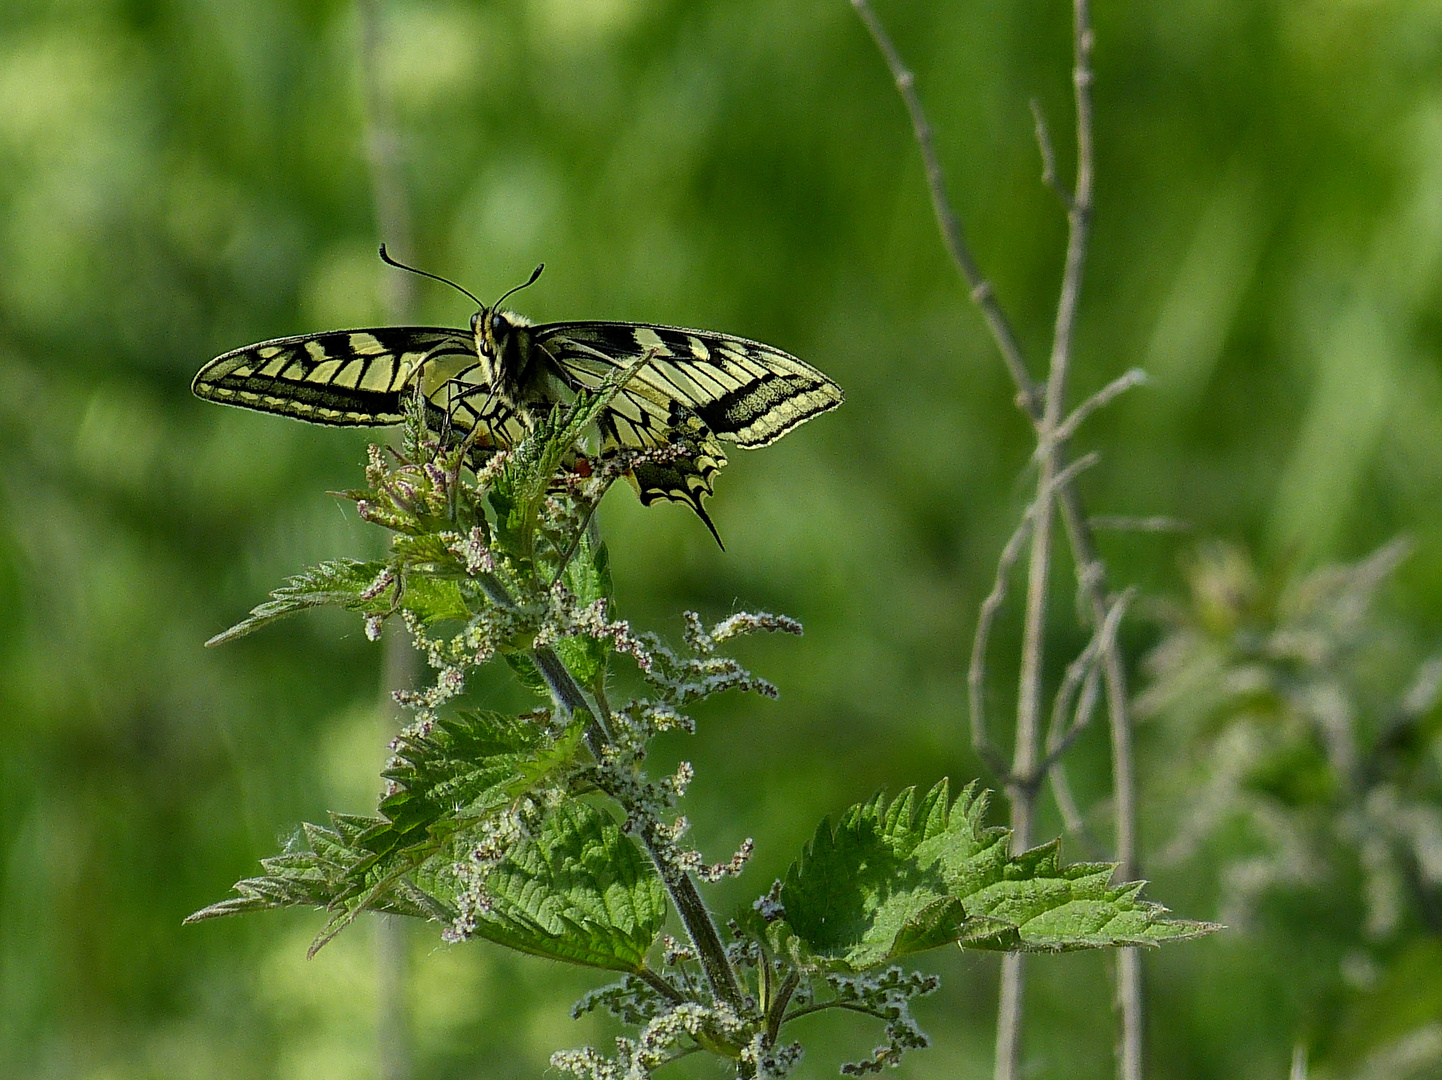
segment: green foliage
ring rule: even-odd
[[[488,910],[477,915],[476,934],[521,951],[582,965],[625,971],[641,969],[667,914],[666,894],[654,867],[606,813],[583,802],[570,802],[547,813],[537,837],[518,845],[485,878]]]
[[[190,922],[253,911],[294,906],[322,907],[334,913],[311,947],[312,956],[363,909],[449,922],[466,919],[466,936],[475,935],[526,953],[587,966],[626,971],[639,969],[666,916],[666,898],[654,869],[605,812],[576,801],[547,814],[536,836],[515,841],[486,874],[483,906],[466,893],[476,886],[453,861],[467,857],[459,845],[447,845],[445,864],[418,862],[404,874],[382,866],[373,850],[375,837],[393,824],[385,820],[332,815],[333,829],[307,824],[284,854],[263,860],[264,876],[237,882],[238,897],[218,903],[190,916]]]
[[[513,717],[497,713],[460,710],[452,717],[440,717],[426,731],[405,730],[393,743],[393,762],[382,774],[392,790],[378,805],[387,825],[366,838],[365,846],[380,858],[400,848],[434,841],[434,827],[483,817],[535,789],[571,765],[580,746],[581,728],[575,723],[557,739],[548,736],[536,717]]]
[[[307,609],[331,605],[371,614],[385,614],[391,606],[387,593],[393,591],[393,583],[386,577],[387,567],[381,562],[362,562],[346,559],[322,563],[301,574],[288,578],[285,584],[272,591],[270,600],[255,607],[247,618],[207,641],[207,645],[214,646],[236,639],[288,616]]]
[[[718,618],[735,597],[805,618],[808,642],[752,654],[786,693],[785,724],[751,726],[757,707],[740,696],[708,705],[707,726],[745,731],[754,754],[706,738],[693,752],[721,833],[786,836],[879,785],[978,774],[956,730],[956,638],[990,583],[991,553],[1011,528],[1025,433],[939,247],[904,115],[846,3],[384,2],[377,61],[361,67],[352,3],[15,3],[0,4],[3,472],[0,778],[8,830],[0,918],[0,1044],[17,1074],[268,1078],[368,1042],[369,1002],[312,964],[278,979],[284,935],[274,920],[179,929],[180,917],[273,845],[275,824],[363,804],[353,727],[373,706],[379,650],[325,618],[250,637],[242,654],[198,650],[291,572],[326,557],[378,558],[319,492],[348,485],[365,438],[204,406],[183,389],[204,358],[262,336],[385,322],[390,273],[378,263],[367,161],[361,71],[392,97],[412,209],[413,259],[494,297],[545,258],[550,268],[525,304],[537,318],[648,318],[764,336],[818,363],[847,387],[850,404],[778,452],[737,463],[713,507],[733,555],[708,550],[683,513],[616,498],[601,511],[631,621],[654,629],[681,606]],[[1155,375],[1153,391],[1102,419],[1084,448],[1125,446],[1087,481],[1098,512],[1181,514],[1202,534],[1247,538],[1264,565],[1301,538],[1305,559],[1354,559],[1402,530],[1418,541],[1389,608],[1402,635],[1426,642],[1442,609],[1438,344],[1436,5],[1416,0],[1258,5],[1240,0],[1177,0],[1164,6],[1097,5],[1099,207],[1077,359],[1083,392],[1134,361]],[[876,0],[915,69],[962,218],[1028,344],[1045,340],[1054,306],[1032,289],[1061,259],[1060,219],[1039,184],[1026,100],[1038,96],[1060,145],[1067,122],[1062,8]],[[1336,959],[1355,942],[1303,911],[1270,909],[1270,934],[1230,935],[1238,966],[1218,975],[1226,944],[1174,951],[1148,973],[1161,1009],[1153,1057],[1209,1079],[1284,1072],[1290,1036],[1350,985]],[[573,992],[545,965],[516,969],[482,949],[452,956],[416,942],[417,1080],[464,1073],[456,1047],[483,1047],[500,1079],[544,1066],[526,1037]],[[1078,1009],[1081,964],[1033,964],[1028,997],[1030,1045],[1068,1047],[1085,1080],[1107,1075],[1106,1001]],[[982,1073],[992,1016],[959,991],[930,1002],[945,1048],[908,1066],[916,1077]],[[1251,849],[1224,831],[1194,863],[1146,867],[1172,906],[1216,917],[1204,884]],[[1172,588],[1173,540],[1105,536],[1117,579]],[[1164,822],[1184,749],[1170,744],[1154,758],[1141,821]],[[437,286],[421,285],[415,321],[462,326],[470,306]],[[1083,746],[1070,771],[1081,792],[1101,787],[1107,761]],[[991,965],[981,960],[947,977],[979,995]],[[1302,962],[1313,964],[1316,995],[1295,993]],[[323,964],[362,961],[363,936]],[[525,1021],[500,1023],[500,997]]]
[[[787,873],[778,896],[783,911],[768,934],[776,942],[794,935],[797,959],[844,971],[862,970],[952,942],[967,948],[1039,952],[1128,945],[1147,945],[1210,933],[1215,925],[1164,919],[1165,908],[1136,899],[1142,883],[1108,886],[1113,864],[1059,864],[1056,842],[1011,857],[1008,830],[982,826],[987,798],[972,784],[951,804],[945,780],[920,797],[910,788],[889,803],[880,795],[843,813],[835,829],[824,819],[811,843]]]
[[[1442,723],[1442,658],[1433,653],[1408,671],[1400,644],[1378,611],[1379,596],[1409,551],[1407,543],[1393,542],[1359,563],[1326,567],[1307,574],[1261,571],[1241,549],[1216,546],[1203,549],[1189,566],[1190,599],[1162,610],[1167,632],[1146,661],[1150,682],[1138,703],[1143,715],[1166,719],[1172,737],[1188,746],[1187,760],[1207,761],[1206,773],[1187,777],[1197,793],[1163,858],[1187,858],[1224,829],[1242,826],[1252,843],[1245,881],[1226,898],[1234,919],[1245,922],[1264,893],[1315,886],[1323,875],[1361,880],[1368,937],[1389,938],[1410,918],[1434,924],[1442,895],[1442,777],[1427,757]]]
[[[1336,928],[1352,986],[1333,1005],[1346,1020],[1324,1024],[1313,1036],[1313,1060],[1344,1075],[1415,1076],[1417,1062],[1435,1059],[1442,1035],[1436,1023],[1439,982],[1423,958],[1436,952],[1408,939],[1419,930],[1432,939],[1442,930],[1442,778],[1437,755],[1442,658],[1422,654],[1401,637],[1382,600],[1411,546],[1398,540],[1359,561],[1300,573],[1295,566],[1263,568],[1241,547],[1204,546],[1188,564],[1189,597],[1161,607],[1165,633],[1145,663],[1150,680],[1139,700],[1142,715],[1154,720],[1181,766],[1157,781],[1180,795],[1158,863],[1195,866],[1207,852],[1219,852],[1223,919],[1257,933],[1285,903],[1311,908]]]
[[[668,728],[695,729],[683,707],[727,689],[777,693],[716,649],[735,636],[760,631],[801,632],[786,617],[739,613],[706,630],[695,614],[686,615],[687,656],[611,617],[609,555],[591,523],[595,507],[611,483],[647,458],[629,450],[577,467],[587,431],[628,374],[623,372],[602,388],[539,417],[516,448],[486,453],[427,437],[417,412],[394,464],[373,449],[364,490],[350,492],[364,517],[394,533],[388,559],[371,563],[328,563],[295,578],[220,640],[228,640],[303,608],[329,604],[360,612],[372,634],[383,616],[402,617],[437,673],[433,686],[396,695],[415,717],[393,742],[377,817],[332,815],[330,828],[306,825],[283,854],[263,861],[264,875],[237,883],[237,896],[192,915],[194,921],[278,906],[322,907],[330,917],[310,948],[313,954],[367,909],[439,921],[445,940],[485,939],[522,953],[628,974],[627,980],[591,999],[638,1031],[612,1058],[587,1049],[556,1055],[554,1065],[581,1077],[642,1076],[677,1056],[702,1050],[732,1060],[743,1076],[782,1076],[800,1059],[800,1045],[779,1042],[785,1024],[817,1010],[850,1008],[884,1022],[885,1042],[847,1072],[876,1071],[927,1042],[906,1009],[911,998],[933,991],[937,981],[887,966],[897,959],[947,944],[997,950],[1049,951],[1155,942],[1207,933],[1215,926],[1162,919],[1162,908],[1136,900],[1141,883],[1110,887],[1111,865],[1059,866],[1055,844],[1010,857],[1006,830],[983,827],[985,799],[972,784],[953,805],[945,780],[919,799],[911,788],[889,803],[879,796],[844,813],[834,831],[827,820],[777,888],[734,923],[738,943],[726,949],[695,884],[741,873],[752,851],[749,839],[730,861],[709,866],[678,842],[687,825],[671,813],[692,777],[689,763],[662,779],[649,779],[642,768],[652,737]],[[458,707],[467,679],[499,654],[546,706],[515,715]],[[651,696],[611,705],[607,674],[619,655],[629,656]],[[652,967],[657,937],[673,905],[690,945],[667,944]]]
[[[352,2],[0,3],[0,415],[4,534],[0,541],[0,798],[9,827],[0,868],[0,1047],[15,1074],[265,1078],[318,1071],[363,1075],[372,1019],[365,935],[304,965],[282,920],[223,921],[181,930],[180,919],[275,846],[276,828],[335,806],[363,813],[381,649],[307,615],[247,640],[242,652],[198,649],[304,564],[382,555],[320,492],[353,485],[366,434],[313,428],[195,402],[184,387],[204,358],[264,336],[384,323],[396,273],[378,263],[367,158],[363,74],[391,97],[412,214],[412,260],[493,297],[548,261],[524,308],[538,318],[638,318],[716,327],[773,341],[820,365],[848,389],[848,405],[774,452],[740,456],[711,506],[732,553],[723,557],[682,511],[614,496],[600,511],[627,617],[666,633],[683,606],[718,619],[736,599],[802,617],[810,635],[747,653],[785,693],[784,711],[740,695],[709,701],[692,755],[707,783],[708,835],[756,835],[770,877],[786,867],[780,842],[878,787],[980,775],[957,730],[958,646],[1011,526],[1030,441],[939,245],[904,112],[846,3],[383,0],[378,55],[363,65]],[[1098,419],[1081,444],[1107,453],[1086,487],[1096,513],[1181,515],[1203,536],[1245,537],[1264,567],[1303,541],[1298,564],[1355,559],[1401,531],[1418,543],[1386,606],[1406,656],[1435,637],[1442,603],[1442,433],[1437,6],[1424,0],[1281,4],[1177,0],[1161,5],[1097,5],[1098,211],[1078,342],[1079,395],[1135,362],[1153,374],[1152,390]],[[1027,100],[1038,97],[1068,168],[1065,7],[874,0],[915,69],[962,220],[1028,346],[1046,340],[1056,310],[1039,288],[1062,259],[1061,216],[1040,184]],[[1325,1029],[1352,994],[1358,913],[1272,903],[1254,927],[1150,958],[1152,1060],[1200,1080],[1284,1075],[1294,1033]],[[467,1074],[463,1053],[484,1053],[497,1080],[544,1070],[534,1035],[578,993],[555,965],[508,960],[494,949],[438,950],[419,926],[412,940],[416,1080]],[[1066,1048],[1068,1074],[1109,1077],[1109,1004],[1081,959],[1028,970],[1028,1045]],[[938,1050],[906,1064],[918,1079],[989,1074],[991,1010],[978,1007],[994,964],[947,959],[947,993],[928,999]],[[1155,721],[1141,731],[1144,836],[1161,836],[1213,764],[1207,743],[1172,742]],[[1256,837],[1224,828],[1188,863],[1144,862],[1155,893],[1185,913],[1218,918],[1213,888],[1256,851]],[[1101,538],[1117,580],[1174,589],[1176,540],[1111,534]],[[471,305],[438,285],[419,284],[414,321],[463,327]],[[1090,733],[1068,765],[1079,794],[1102,789],[1109,765]],[[1372,955],[1379,977],[1426,930],[1406,919]],[[477,694],[503,694],[504,671],[474,679]],[[1280,765],[1256,781],[1274,792],[1295,773]]]

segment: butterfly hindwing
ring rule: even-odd
[[[393,425],[402,421],[404,413],[403,394],[413,391],[421,364],[441,369],[476,361],[472,336],[460,330],[424,327],[390,327],[329,332],[276,339],[234,350],[211,361],[195,377],[192,388],[199,397],[324,424],[347,426]]]
[[[611,322],[567,322],[533,327],[534,341],[576,386],[592,387],[611,370],[649,352],[652,360],[634,376],[617,399],[632,406],[623,427],[622,442],[629,445],[652,445],[665,438],[670,402],[679,402],[702,420],[716,437],[749,449],[768,445],[804,421],[841,403],[843,395],[833,381],[794,356],[766,344],[728,335],[659,325]]]
[[[724,451],[699,418],[677,402],[672,402],[669,411],[665,442],[646,447],[653,451],[633,464],[627,476],[643,505],[649,505],[659,498],[689,505],[721,544],[719,534],[704,508],[703,500],[713,494],[713,478],[727,463]],[[602,456],[614,453],[621,447],[636,449],[636,443],[621,434],[628,429],[617,425],[618,414],[613,408],[601,417]]]

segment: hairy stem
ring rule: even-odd
[[[377,1005],[377,1035],[379,1071],[382,1080],[405,1080],[412,1075],[410,1046],[411,1040],[406,1004],[408,977],[408,937],[402,916],[388,914],[380,917],[376,925]],[[393,691],[413,688],[420,673],[420,656],[398,627],[392,627],[383,637],[382,681],[380,711],[383,741],[390,743],[400,726],[400,715]]]
[[[714,998],[740,1009],[743,997],[736,976],[727,958],[718,930],[691,877],[666,857],[654,831],[643,823],[636,834],[656,868],[675,906],[703,968]],[[548,646],[536,646],[531,654],[556,703],[570,713],[580,713],[588,718],[585,738],[593,755],[599,760],[611,741],[597,708],[593,708],[582,689],[555,651]],[[623,805],[623,809],[643,820],[639,808]]]
[[[649,967],[644,965],[635,972],[636,976],[646,983],[673,1004],[680,1004],[686,1000],[685,996],[668,982],[664,977]]]

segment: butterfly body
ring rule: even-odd
[[[611,374],[646,357],[601,417],[602,454],[620,448],[639,450],[685,445],[688,451],[669,462],[639,464],[630,477],[644,505],[660,497],[688,504],[715,531],[701,504],[726,459],[717,439],[748,449],[768,445],[802,422],[841,403],[843,394],[833,381],[799,359],[769,345],[725,334],[654,324],[593,321],[533,325],[521,315],[497,307],[483,307],[472,317],[470,331],[440,327],[388,327],[338,331],[275,339],[231,351],[209,362],[196,376],[191,389],[202,398],[332,426],[389,425],[403,421],[407,395],[419,393],[433,417],[451,431],[471,435],[481,451],[515,446],[539,416],[577,392],[596,389]]]

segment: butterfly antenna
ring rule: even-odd
[[[450,279],[410,266],[396,260],[388,254],[385,244],[381,244],[379,250],[380,259],[388,265],[447,284],[473,300],[479,308],[486,309],[484,303],[471,292]]]
[[[501,303],[511,295],[533,284],[539,277],[544,269],[544,263],[540,263],[535,269],[527,280],[522,284],[511,289],[505,293],[496,301],[491,310],[497,309]]]

